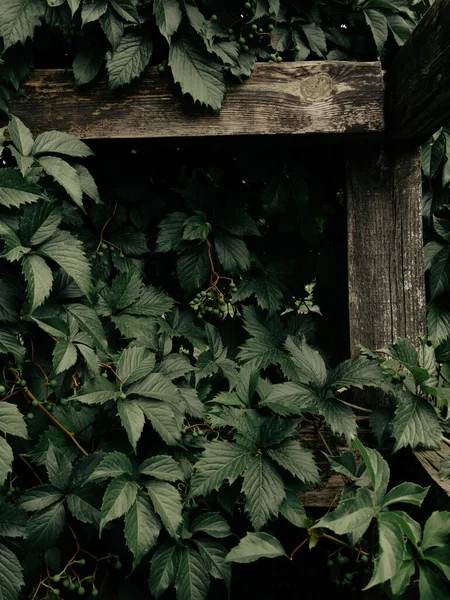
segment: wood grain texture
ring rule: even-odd
[[[425,334],[425,296],[421,207],[422,198],[421,187],[420,153],[417,149],[385,148],[380,145],[351,148],[348,154],[347,171],[348,269],[350,334],[351,354],[357,356],[359,343],[373,349],[382,347],[397,338],[405,337],[416,343],[418,336]]]
[[[292,134],[360,134],[384,131],[384,84],[380,63],[323,62],[257,64],[253,75],[244,83],[230,85],[221,113],[217,114],[192,104],[182,97],[168,77],[161,77],[154,68],[148,69],[140,79],[122,90],[110,92],[104,80],[96,82],[91,86],[75,90],[71,72],[62,70],[36,70],[24,87],[24,96],[10,102],[11,113],[18,116],[36,133],[51,129],[58,129],[85,139],[136,138],[158,138]]]
[[[437,0],[422,20],[413,34],[395,58],[387,73],[386,123],[388,131],[394,138],[414,140],[418,145],[431,135],[441,126],[446,123],[450,116],[450,0]]]
[[[442,461],[450,455],[450,447],[444,443],[441,444],[441,449],[437,451],[427,450],[415,451],[413,454],[416,459],[426,472],[433,483],[436,486],[445,492],[450,497],[450,479],[442,480],[439,476],[439,472],[441,467]]]

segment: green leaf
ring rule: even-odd
[[[425,559],[441,570],[449,581],[450,579],[450,550],[448,545],[431,549],[427,551],[424,555]]]
[[[206,248],[202,246],[191,249],[181,254],[177,262],[177,275],[182,287],[187,295],[192,295],[197,290],[203,286],[209,275],[210,271],[210,265]]]
[[[24,533],[27,520],[27,516],[24,510],[17,504],[8,504],[1,502],[2,508],[0,520],[0,535],[4,538],[23,538]]]
[[[296,492],[288,490],[287,489],[285,498],[279,508],[279,512],[296,527],[303,528],[307,527],[305,521],[307,517],[304,507]]]
[[[214,245],[220,262],[226,271],[232,274],[236,274],[248,270],[250,267],[250,255],[246,244],[240,239],[236,237],[224,234],[218,234],[214,236]]]
[[[323,415],[327,423],[331,428],[334,433],[345,434],[348,444],[356,436],[357,428],[356,418],[351,408],[334,398],[321,398],[318,403],[318,412]]]
[[[182,19],[182,12],[178,0],[155,0],[153,10],[156,20],[157,25],[162,35],[170,42],[170,37],[177,31]]]
[[[371,493],[365,488],[360,488],[354,497],[346,501],[341,502],[335,510],[329,513],[318,522],[314,527],[321,527],[330,529],[340,535],[352,532],[363,526],[369,526],[370,522],[377,512],[377,508],[373,504],[373,499]]]
[[[205,242],[211,229],[211,225],[206,221],[206,215],[203,214],[205,213],[202,213],[189,217],[186,221],[184,225],[183,240]]]
[[[119,476],[111,481],[106,490],[103,500],[101,510],[101,515],[99,531],[100,536],[105,525],[111,521],[126,515],[134,503],[136,499],[138,488],[136,483],[128,480],[125,476]]]
[[[76,345],[66,341],[62,340],[55,345],[53,353],[53,367],[55,374],[60,374],[72,367],[76,363],[77,357]]]
[[[86,404],[102,404],[110,400],[116,400],[119,396],[120,392],[116,385],[102,377],[98,376],[89,380],[82,386],[77,395],[77,401]]]
[[[196,464],[196,469],[191,480],[191,494],[194,496],[200,495],[205,496],[215,489],[217,490],[226,480],[231,484],[240,476],[251,461],[251,454],[245,449],[239,447],[234,444],[223,442],[216,443],[208,443],[200,459]]]
[[[208,513],[198,516],[191,525],[191,532],[194,534],[199,532],[203,532],[214,538],[222,538],[230,536],[232,533],[230,527],[224,518],[219,515],[221,514],[214,512],[208,512]]]
[[[311,451],[305,450],[297,440],[289,440],[275,447],[267,449],[268,456],[282,467],[291,473],[295,477],[306,483],[320,483],[320,476]]]
[[[125,475],[130,475],[131,477],[134,473],[134,468],[129,458],[124,454],[120,452],[113,452],[107,454],[101,461],[99,465],[98,465],[85,482],[98,482],[109,478],[113,478]]]
[[[390,580],[390,587],[392,592],[395,596],[402,597],[412,578],[416,571],[416,565],[414,560],[404,560],[394,575]]]
[[[0,404],[0,431],[4,432],[4,433],[20,437],[24,439],[28,439],[27,427],[23,417],[16,404],[3,401]]]
[[[434,573],[429,567],[423,566],[419,563],[418,565],[419,569],[419,586],[420,600],[448,600],[448,588],[437,574]]]
[[[16,169],[10,168],[2,168],[0,171],[0,205],[4,206],[7,208],[15,207],[16,208],[24,204],[36,202],[41,196],[40,189],[33,183],[25,179]]]
[[[336,388],[347,388],[356,387],[361,389],[365,386],[378,386],[383,376],[379,364],[375,361],[363,356],[347,360],[339,364],[328,376],[327,384]]]
[[[280,476],[277,471],[267,459],[261,456],[252,456],[243,474],[243,483],[242,490],[246,496],[245,509],[255,530],[259,530],[266,524],[270,517],[277,514],[279,507],[285,496],[284,484]]]
[[[0,13],[2,17],[0,21],[0,35],[3,39],[3,51],[12,46],[18,42],[24,44],[28,38],[33,38],[35,27],[39,25],[44,12],[44,6],[40,0],[0,0]]]
[[[172,447],[180,444],[184,419],[182,413],[177,411],[170,405],[160,401],[148,400],[139,400],[138,403],[145,415],[150,421],[152,426],[166,443]]]
[[[86,157],[91,156],[94,154],[90,148],[83,142],[74,136],[63,132],[53,130],[51,131],[47,131],[37,136],[32,149],[32,154],[36,155],[53,153],[57,154],[61,154],[73,157]]]
[[[2,600],[17,600],[21,593],[21,589],[25,584],[23,576],[23,569],[17,556],[8,548],[2,544],[0,544],[0,587]]]
[[[127,307],[126,311],[127,313],[151,317],[152,316],[160,316],[164,313],[168,312],[172,309],[174,302],[170,296],[164,292],[150,285],[146,287],[144,292],[140,296],[132,305]]]
[[[128,400],[123,401],[119,399],[117,406],[118,415],[125,430],[126,430],[129,441],[135,453],[136,451],[137,444],[142,434],[145,422],[145,417],[143,412],[138,403]]]
[[[196,539],[194,541],[198,548],[201,556],[211,576],[217,579],[223,579],[228,590],[230,588],[231,576],[231,564],[224,561],[228,552],[226,548],[217,541],[204,538]]]
[[[176,488],[168,483],[160,481],[150,481],[145,484],[155,511],[159,516],[166,529],[171,536],[176,539],[178,530],[182,522],[182,515],[181,517],[182,507],[181,498]]]
[[[435,348],[438,346],[446,340],[447,340],[450,335],[450,312],[443,308],[438,306],[436,303],[432,302],[429,306],[427,312],[427,329],[429,338]]]
[[[109,307],[111,312],[114,313],[118,310],[122,310],[131,305],[142,293],[143,287],[141,276],[137,271],[129,271],[115,277],[110,288],[104,288],[101,293],[101,296]]]
[[[290,359],[295,369],[295,381],[304,384],[312,384],[319,387],[325,384],[327,376],[326,367],[324,361],[317,350],[312,349],[304,340],[296,341],[293,337],[288,336],[284,346],[289,353]]]
[[[419,445],[430,448],[440,448],[441,431],[437,415],[434,409],[427,400],[419,396],[409,395],[403,395],[400,400],[397,407],[393,424],[393,436],[396,438],[395,451],[403,447],[410,446],[414,448]]]
[[[19,341],[16,335],[0,330],[0,354],[12,354],[17,362],[20,364],[22,363],[25,357],[26,352],[25,348]]]
[[[176,578],[175,586],[177,593],[177,600],[205,600],[207,596],[209,588],[209,578],[205,576],[205,565],[200,555],[191,547],[183,549]]]
[[[36,255],[23,256],[22,267],[25,279],[27,282],[27,291],[30,307],[29,312],[33,313],[37,307],[44,303],[49,296],[53,285],[53,275],[51,270],[44,260],[44,259]]]
[[[139,24],[139,16],[136,9],[137,0],[110,0],[110,4],[121,17],[127,22],[135,24]]]
[[[82,522],[98,526],[100,522],[100,507],[101,493],[96,485],[86,485],[81,488],[79,487],[71,487],[70,492],[67,496],[67,507],[75,518]]]
[[[424,488],[414,483],[405,482],[393,488],[383,499],[383,507],[400,502],[421,506],[430,488],[428,487]]]
[[[20,507],[26,511],[34,512],[48,507],[63,499],[63,495],[62,492],[51,485],[41,485],[30,489],[23,494],[20,499]]]
[[[400,567],[403,561],[405,550],[405,545],[402,531],[396,522],[387,512],[379,516],[378,523],[379,547],[379,552],[375,562],[374,572],[370,581],[364,589],[365,590],[389,580],[394,576]]]
[[[123,36],[114,52],[107,59],[108,80],[110,89],[114,89],[125,85],[131,82],[134,78],[139,77],[149,62],[153,49],[153,45],[151,39],[147,39],[139,34],[130,32]]]
[[[82,28],[88,23],[99,20],[102,15],[107,11],[108,5],[106,0],[86,0],[83,2],[81,15],[82,23]]]
[[[377,49],[378,57],[379,59],[381,55],[388,37],[388,23],[384,14],[377,10],[373,9],[365,9],[363,12],[367,24],[370,28]]]
[[[20,221],[20,235],[22,240],[27,244],[33,246],[41,244],[55,234],[62,219],[62,213],[61,209],[57,204],[47,201],[43,201],[31,206],[27,206],[22,209],[22,215]]]
[[[92,81],[98,74],[102,65],[103,60],[103,56],[97,49],[93,48],[80,51],[76,56],[73,62],[72,66],[76,87],[84,85]],[[76,169],[78,176],[79,174],[78,169]]]
[[[23,123],[18,117],[12,116],[8,124],[8,131],[12,141],[15,146],[22,156],[27,156],[30,154],[33,143],[33,137],[30,131]]]
[[[261,558],[269,558],[286,557],[287,555],[284,549],[277,538],[269,534],[260,532],[256,533],[249,532],[226,556],[226,561],[247,564],[255,561]]]
[[[435,255],[431,263],[430,278],[429,282],[431,295],[431,300],[435,299],[440,294],[448,290],[449,286],[448,269],[450,254],[450,247],[446,246]]]
[[[11,471],[13,459],[14,459],[13,453],[11,448],[4,438],[0,436],[0,485],[3,485],[9,472]]]
[[[112,52],[115,52],[122,38],[124,29],[124,24],[121,18],[119,18],[113,11],[109,10],[100,19],[100,23],[103,31],[111,46]]]
[[[66,306],[66,309],[75,319],[82,331],[90,336],[99,350],[107,351],[108,345],[102,323],[94,310],[90,307],[86,305],[75,303]]]
[[[31,548],[42,550],[42,548],[47,548],[55,544],[58,540],[63,530],[65,524],[66,518],[63,502],[60,501],[55,504],[41,510],[34,514],[28,521],[25,532],[25,539]]]
[[[82,208],[82,191],[76,170],[68,163],[59,157],[45,156],[41,156],[39,159],[39,163],[45,171],[50,176],[65,189],[68,194],[77,205]]]
[[[315,23],[308,23],[306,24],[302,24],[301,27],[307,39],[309,46],[314,53],[323,58],[327,51],[326,38],[324,32],[320,26]]]
[[[139,468],[139,474],[151,476],[161,480],[171,482],[182,481],[186,478],[179,463],[174,460],[171,456],[162,455],[160,456],[155,456],[144,461]]]
[[[90,173],[87,168],[80,164],[75,164],[74,167],[78,175],[78,180],[83,193],[96,202],[94,203],[100,204],[101,202],[97,186],[94,179]]]
[[[133,562],[133,570],[140,563],[142,559],[156,543],[160,530],[160,525],[159,520],[154,513],[150,501],[141,493],[139,493],[135,502],[128,512],[125,518],[125,538],[128,547],[134,555]]]
[[[244,328],[251,336],[241,348],[238,358],[245,362],[252,360],[255,368],[262,368],[266,367],[270,364],[275,364],[285,359],[285,354],[280,347],[284,337],[283,333],[280,336],[280,325],[272,327],[270,322],[261,323],[260,315],[254,307],[249,306],[243,308],[244,322]]]
[[[422,545],[421,544],[422,551],[438,546],[446,546],[448,543],[448,538],[450,534],[450,511],[437,511],[432,513],[425,524],[423,532]]]
[[[39,251],[50,258],[60,266],[75,282],[86,297],[90,297],[92,286],[90,271],[90,265],[84,253],[83,244],[68,232],[60,230],[53,238],[40,247]]]
[[[371,480],[374,493],[375,504],[380,505],[384,502],[384,498],[388,485],[390,477],[390,470],[387,462],[386,462],[378,451],[364,447],[360,440],[357,439],[353,440],[353,444],[358,450],[362,456]]]
[[[150,373],[149,375],[135,383],[127,390],[127,395],[135,394],[147,398],[151,398],[170,402],[179,396],[177,387],[165,376],[159,373]]]
[[[225,93],[225,87],[223,71],[220,63],[215,61],[198,45],[194,43],[190,37],[185,36],[171,41],[169,53],[169,63],[175,82],[180,84],[183,94],[190,94],[195,102],[199,102],[216,110],[220,109]]]
[[[72,464],[62,452],[56,447],[51,444],[47,452],[45,464],[50,483],[56,488],[60,490],[64,490],[68,486],[72,472]]]
[[[117,372],[124,385],[127,384],[131,384],[141,379],[154,369],[155,363],[156,362],[155,355],[146,348],[137,346],[133,346],[125,349],[122,353],[117,364]]]
[[[293,415],[298,415],[304,412],[316,412],[317,408],[317,401],[319,397],[315,391],[307,385],[290,382],[273,385],[269,394],[260,402],[260,406],[269,407],[272,411],[284,416]]]
[[[181,547],[172,542],[170,542],[158,548],[152,558],[151,565],[149,583],[150,590],[153,597],[158,598],[162,595],[167,588],[174,584],[177,571],[181,555]]]

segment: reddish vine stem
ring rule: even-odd
[[[289,560],[292,561],[294,556],[299,549],[310,539],[307,537],[294,549],[289,557]]]

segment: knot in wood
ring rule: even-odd
[[[314,101],[325,99],[333,94],[336,86],[332,78],[326,74],[320,74],[305,78],[300,83],[299,90],[299,94],[302,100],[313,102]]]

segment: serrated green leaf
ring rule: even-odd
[[[110,400],[116,400],[119,396],[120,392],[115,383],[110,382],[104,378],[99,376],[88,380],[80,389],[77,395],[77,401],[86,404],[102,404]]]
[[[295,492],[288,490],[286,492],[286,496],[279,508],[279,512],[290,522],[297,527],[302,528],[306,527],[305,521],[307,517],[303,504]]]
[[[132,305],[127,307],[126,311],[127,313],[151,317],[152,316],[160,316],[164,313],[168,312],[172,309],[174,302],[170,296],[164,292],[150,285],[146,287],[144,292],[140,296]]]
[[[37,155],[53,153],[57,154],[61,154],[73,157],[86,157],[91,156],[94,154],[90,148],[83,142],[75,136],[62,132],[53,130],[51,131],[47,131],[37,136],[32,149],[32,154]]]
[[[28,521],[25,532],[25,539],[30,547],[40,550],[54,545],[58,540],[63,530],[66,520],[66,516],[62,500],[41,510],[34,514]]]
[[[202,246],[183,252],[178,259],[177,264],[177,275],[182,287],[187,295],[192,295],[196,290],[200,289],[207,280],[210,273],[210,265],[206,248]]]
[[[181,547],[171,541],[157,549],[152,559],[150,572],[149,585],[152,596],[159,598],[167,588],[174,584],[181,556]]]
[[[392,593],[397,596],[402,597],[406,589],[410,583],[411,579],[415,573],[416,569],[416,565],[414,560],[404,560],[394,575],[390,580],[390,585]]]
[[[107,454],[101,461],[95,469],[89,476],[85,482],[97,482],[105,480],[105,479],[118,477],[124,475],[128,475],[132,476],[134,473],[134,468],[129,458],[124,454],[120,452],[113,452]]]
[[[155,511],[159,516],[166,529],[171,536],[176,538],[178,534],[178,530],[182,522],[182,515],[181,517],[182,507],[181,498],[177,489],[168,483],[160,481],[152,481],[145,483],[145,485],[153,505]]]
[[[3,45],[4,51],[18,42],[24,44],[28,38],[33,38],[35,28],[40,24],[40,20],[44,13],[44,4],[39,0],[1,0],[0,5],[0,13],[2,17],[0,21],[0,35],[3,39]]]
[[[419,563],[418,565],[419,569],[419,586],[420,600],[448,600],[448,589],[447,587],[439,576],[427,566],[423,566]]]
[[[236,237],[224,234],[218,234],[214,236],[214,245],[220,262],[226,271],[232,274],[237,274],[241,272],[244,272],[250,268],[250,255],[247,247],[243,240]]]
[[[124,29],[124,23],[113,11],[109,10],[100,18],[100,23],[103,31],[109,42],[111,46],[112,52],[115,52],[122,38]]]
[[[20,235],[24,243],[34,246],[41,244],[55,234],[62,219],[62,213],[61,208],[56,204],[48,201],[44,201],[23,208],[20,223]]]
[[[53,273],[42,257],[35,255],[23,256],[22,267],[25,279],[27,282],[27,291],[30,308],[30,313],[32,313],[49,297],[53,284]]]
[[[214,512],[209,512],[199,516],[192,522],[190,530],[194,534],[200,532],[205,533],[214,538],[222,538],[230,536],[232,534],[230,527],[224,518],[219,515],[221,514]]]
[[[419,506],[421,506],[423,501],[429,490],[429,487],[423,487],[413,483],[405,482],[394,487],[383,499],[383,507],[396,503],[401,502]]]
[[[366,9],[363,11],[366,22],[370,29],[377,49],[378,57],[380,57],[388,37],[388,23],[384,14],[378,10],[374,9]]]
[[[151,40],[135,33],[130,32],[124,35],[121,39],[117,47],[107,61],[108,79],[110,89],[114,89],[125,85],[131,82],[134,78],[139,77],[149,62],[153,49],[153,45]]]
[[[12,505],[2,502],[1,505],[0,528],[0,536],[4,538],[23,538],[24,533],[27,520],[27,516],[24,510],[17,504]]]
[[[375,561],[374,571],[370,581],[364,589],[365,590],[382,583],[392,578],[396,573],[400,567],[403,561],[405,550],[405,545],[402,531],[396,522],[388,513],[380,515],[378,519],[379,551],[378,555]]]
[[[262,456],[252,456],[243,474],[243,483],[242,490],[246,496],[245,509],[255,530],[259,530],[266,524],[270,517],[277,514],[280,505],[285,497],[285,493],[283,481],[277,471],[267,459]]]
[[[51,444],[47,452],[45,464],[50,483],[56,488],[60,490],[64,490],[68,486],[72,472],[72,464],[62,452],[56,447]]]
[[[143,411],[137,403],[129,400],[118,400],[117,407],[118,415],[125,430],[126,430],[129,441],[134,451],[136,451],[137,444],[142,434],[145,423],[145,419]]]
[[[146,348],[138,346],[135,346],[124,349],[117,364],[117,372],[123,383],[129,385],[137,381],[147,375],[153,370],[156,362],[155,355]]]
[[[139,468],[139,474],[151,476],[161,480],[171,482],[182,481],[186,478],[179,463],[174,460],[171,456],[160,456],[155,456],[144,461]]]
[[[77,173],[79,182],[81,188],[83,193],[96,202],[94,203],[100,204],[101,202],[97,186],[94,179],[90,173],[87,168],[80,164],[75,164],[74,167]]]
[[[449,338],[450,334],[450,312],[433,302],[428,308],[427,313],[427,329],[429,338],[433,345],[436,347]]]
[[[72,367],[76,363],[77,355],[76,346],[70,342],[62,340],[55,345],[53,353],[53,367],[55,374],[60,374]]]
[[[363,356],[360,356],[355,358],[347,360],[341,363],[332,371],[328,374],[327,384],[336,388],[346,387],[347,388],[356,387],[361,389],[366,386],[378,386],[383,376],[379,364],[375,361]]]
[[[40,156],[38,160],[39,163],[47,174],[51,176],[54,180],[62,186],[75,203],[81,208],[83,207],[82,200],[82,191],[76,170],[68,163],[59,157],[47,156]]]
[[[74,517],[79,521],[97,526],[98,528],[100,521],[100,507],[101,493],[98,487],[94,485],[88,485],[81,487],[71,487],[70,492],[67,496],[67,507]]]
[[[249,532],[245,537],[241,539],[240,543],[230,551],[226,557],[226,561],[247,564],[255,561],[261,558],[275,558],[287,556],[285,551],[278,539],[267,533],[255,533]]]
[[[68,232],[60,230],[52,239],[47,241],[40,247],[39,252],[50,258],[60,266],[75,282],[83,293],[88,297],[90,296],[92,287],[90,269],[90,265],[84,253],[83,244]]]
[[[113,479],[107,488],[102,502],[99,535],[101,536],[102,531],[106,524],[127,514],[130,509],[133,505],[136,499],[138,488],[136,483],[128,480],[125,476],[121,475]]]
[[[0,205],[10,208],[13,207],[17,208],[24,204],[36,202],[41,196],[40,189],[33,183],[25,179],[16,169],[10,168],[2,168],[0,171]]]
[[[320,482],[320,478],[317,466],[316,466],[312,452],[301,447],[300,442],[293,440],[289,440],[275,447],[267,449],[267,455],[279,465],[288,471],[297,478],[306,483],[316,483]]]
[[[152,426],[166,443],[171,446],[175,446],[180,444],[184,420],[183,414],[178,411],[168,404],[161,401],[151,400],[139,400],[138,403],[145,415],[150,421]]]
[[[289,353],[289,356],[295,369],[295,381],[299,383],[308,384],[312,384],[319,387],[325,384],[327,376],[326,367],[324,361],[317,350],[312,348],[303,340],[297,341],[292,336],[288,336],[284,346]]]
[[[16,335],[7,332],[3,330],[0,330],[0,354],[12,354],[17,362],[20,364],[22,363],[25,357],[26,351],[25,347],[20,343]]]
[[[448,538],[450,534],[450,511],[435,511],[428,519],[424,527],[421,547],[423,551],[433,547],[444,546],[448,544]]]
[[[207,596],[209,588],[209,578],[205,576],[205,565],[200,555],[191,547],[183,549],[176,578],[175,585],[177,593],[177,600],[205,600]]]
[[[403,395],[398,403],[393,424],[393,436],[396,438],[395,451],[403,447],[410,446],[414,448],[419,445],[430,448],[440,448],[441,430],[436,412],[427,400],[419,396],[409,395]]]
[[[349,443],[356,435],[357,429],[356,417],[351,408],[345,405],[337,399],[333,398],[321,398],[318,402],[318,412],[323,415],[327,423],[331,428],[334,433],[344,434]]]
[[[0,485],[3,485],[9,472],[11,471],[13,459],[14,459],[13,453],[11,448],[4,438],[0,436]]]
[[[95,48],[90,48],[79,52],[75,57],[72,66],[76,87],[84,85],[91,82],[96,77],[100,70],[103,62],[103,54]],[[78,168],[76,169],[78,176],[79,174]],[[81,182],[79,181],[81,187]]]
[[[174,384],[165,376],[159,373],[151,373],[146,377],[136,382],[128,388],[127,393],[129,395],[134,395],[161,400],[169,402],[174,401],[174,399],[178,397],[178,390]]]
[[[5,433],[23,438],[28,439],[27,427],[23,417],[17,405],[7,402],[0,402],[0,431]]]
[[[155,0],[153,10],[156,20],[157,25],[162,35],[169,41],[172,35],[177,31],[182,19],[182,12],[179,4],[177,0]]]
[[[330,529],[340,535],[349,533],[363,526],[369,526],[371,519],[375,516],[377,509],[373,503],[373,499],[369,491],[365,488],[360,488],[354,497],[347,501],[341,502],[335,510],[329,513],[318,522],[314,527],[321,527]]]
[[[183,94],[189,94],[195,102],[199,102],[216,110],[220,109],[225,93],[225,87],[223,71],[220,63],[215,61],[198,45],[194,43],[190,37],[186,36],[171,40],[169,54],[169,63],[175,82],[180,84]]]
[[[306,37],[309,46],[314,53],[323,58],[327,51],[327,47],[326,38],[324,32],[320,26],[315,23],[307,23],[301,25],[302,30]]]
[[[82,23],[82,27],[88,23],[99,20],[99,19],[106,11],[108,7],[108,4],[106,0],[87,0],[83,2],[81,15]]]
[[[140,563],[142,559],[156,543],[160,530],[160,524],[159,520],[154,513],[149,499],[141,493],[139,493],[135,502],[128,512],[125,518],[125,538],[128,547],[133,554],[133,569]]]
[[[387,489],[390,477],[390,470],[388,465],[379,452],[373,449],[367,448],[357,439],[353,440],[353,444],[362,455],[367,471],[368,471],[374,492],[374,498],[376,505],[380,505],[383,503],[385,494]]]
[[[76,320],[81,330],[89,335],[93,340],[97,348],[104,351],[107,351],[108,345],[102,323],[94,310],[90,307],[83,304],[74,303],[67,306],[66,309]]]
[[[21,593],[21,589],[25,584],[23,576],[23,569],[17,556],[8,548],[2,544],[0,544],[0,587],[2,600],[18,600]]]
[[[22,156],[27,156],[30,154],[33,143],[33,137],[30,131],[18,117],[12,116],[8,124],[8,131],[12,141],[15,146]]]
[[[137,0],[109,0],[111,5],[120,16],[127,22],[135,24],[139,24],[139,16],[136,9]]]
[[[450,551],[449,547],[441,546],[427,551],[424,555],[425,559],[441,570],[449,581],[450,579]]]
[[[191,492],[193,496],[200,495],[205,496],[215,489],[217,490],[226,480],[230,484],[238,478],[250,463],[251,459],[251,454],[245,449],[239,447],[234,444],[223,442],[207,444],[203,453],[196,465],[196,469],[191,480]]]
[[[215,540],[202,538],[194,540],[200,552],[200,554],[207,568],[210,575],[215,578],[224,580],[224,582],[228,590],[230,589],[231,575],[231,564],[225,562],[225,558],[228,552],[224,546]]]

